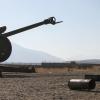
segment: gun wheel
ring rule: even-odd
[[[8,59],[11,53],[12,49],[11,43],[9,39],[5,37],[1,36],[0,37],[0,62],[2,62]]]

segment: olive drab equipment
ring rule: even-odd
[[[5,33],[6,29],[6,26],[4,26],[0,27],[0,62],[2,62],[8,59],[12,51],[12,46],[10,40],[9,41],[8,37],[16,34],[24,31],[29,30],[36,27],[47,24],[51,24],[54,25],[58,23],[61,23],[63,21],[56,22],[56,18],[55,17],[51,17],[49,18],[37,23],[24,27],[18,29],[8,32]]]

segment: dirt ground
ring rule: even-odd
[[[90,91],[80,91],[70,90],[67,85],[68,85],[68,80],[74,78],[84,78],[84,74],[76,73],[58,74],[45,74],[27,73],[3,73],[3,77],[5,78],[0,78],[0,100],[100,100],[100,83],[98,82],[96,82],[96,86],[94,90]]]

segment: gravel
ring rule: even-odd
[[[98,82],[96,82],[96,88],[94,90],[90,91],[80,91],[70,90],[67,85],[68,85],[68,80],[72,78],[84,78],[82,74],[73,75],[71,74],[47,74],[25,73],[3,73],[3,77],[5,78],[0,78],[0,100],[100,100],[100,83]]]

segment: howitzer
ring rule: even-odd
[[[12,46],[10,40],[9,41],[8,37],[16,34],[24,31],[29,30],[33,28],[35,28],[42,25],[49,24],[56,25],[54,24],[60,23],[63,21],[56,22],[56,21],[55,17],[51,17],[47,19],[45,19],[45,20],[31,25],[17,29],[9,32],[4,33],[6,30],[6,26],[1,27],[0,30],[0,62],[2,62],[8,59],[12,51]],[[2,34],[3,33],[5,34]]]

